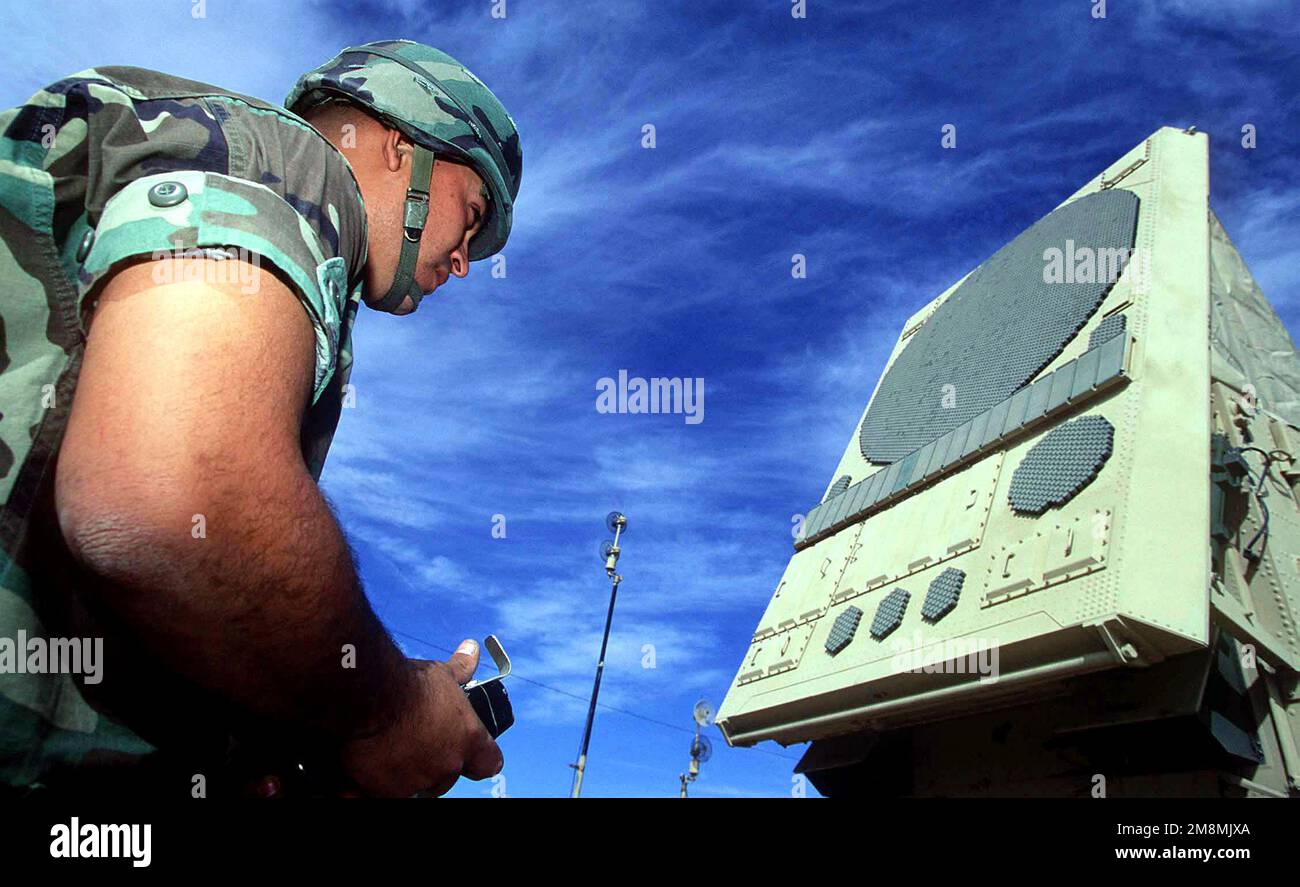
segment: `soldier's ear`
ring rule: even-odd
[[[405,164],[408,164],[413,150],[412,143],[396,129],[385,128],[381,142],[381,149],[383,156],[383,162],[390,172],[398,172],[402,170]]]

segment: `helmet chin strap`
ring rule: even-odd
[[[414,279],[422,234],[428,217],[429,192],[435,156],[434,152],[417,144],[413,151],[411,172],[404,206],[403,237],[398,265],[393,281],[387,293],[374,305],[377,309],[388,312],[395,311],[407,296],[411,297],[414,311],[425,294]]]

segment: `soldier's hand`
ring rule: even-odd
[[[478,644],[467,639],[446,662],[410,660],[416,670],[414,691],[406,708],[391,726],[373,737],[348,742],[343,749],[343,766],[350,777],[365,794],[407,798],[417,793],[440,795],[449,790],[461,775],[477,780],[491,777],[502,770],[503,756],[468,702],[460,685],[471,679],[479,661]]]

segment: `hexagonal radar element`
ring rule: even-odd
[[[900,626],[910,598],[910,593],[901,588],[895,588],[880,602],[869,631],[873,639],[880,640],[887,636]]]
[[[882,378],[859,431],[861,455],[874,463],[892,463],[955,429],[1016,392],[1053,360],[1089,319],[1118,278],[1133,248],[1139,200],[1131,191],[1112,189],[1084,196],[1046,215],[978,267],[929,317],[911,337]],[[1047,259],[1060,254],[1059,268]]]
[[[949,613],[957,604],[966,574],[962,570],[955,568],[947,568],[930,583],[922,611],[922,617],[929,622],[936,622]]]
[[[849,606],[839,614],[833,624],[825,645],[826,652],[833,656],[839,653],[853,640],[863,614],[862,610],[855,606]]]
[[[851,475],[846,474],[840,476],[832,485],[823,501],[828,501],[845,492],[849,487],[852,481]]]
[[[1008,495],[1010,505],[1017,513],[1040,515],[1049,508],[1066,503],[1096,477],[1112,453],[1114,428],[1103,416],[1085,415],[1051,430],[1028,450],[1013,473]]]
[[[1088,348],[1092,349],[1126,330],[1126,314],[1120,313],[1104,318],[1090,334]]]

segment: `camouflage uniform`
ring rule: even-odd
[[[0,114],[0,502],[0,638],[71,637],[81,603],[71,588],[75,569],[58,532],[52,501],[54,467],[78,378],[97,285],[129,259],[202,249],[246,250],[276,269],[296,292],[315,329],[315,387],[301,442],[312,477],[319,477],[351,367],[350,340],[366,257],[366,223],[362,198],[348,162],[329,142],[297,116],[272,105],[195,82],[135,68],[107,67],[83,71],[44,88],[19,108]],[[0,672],[0,784],[36,785],[61,768],[137,759],[153,747],[132,730],[86,703],[86,689],[67,675],[23,674]],[[127,650],[105,641],[106,683]]]

